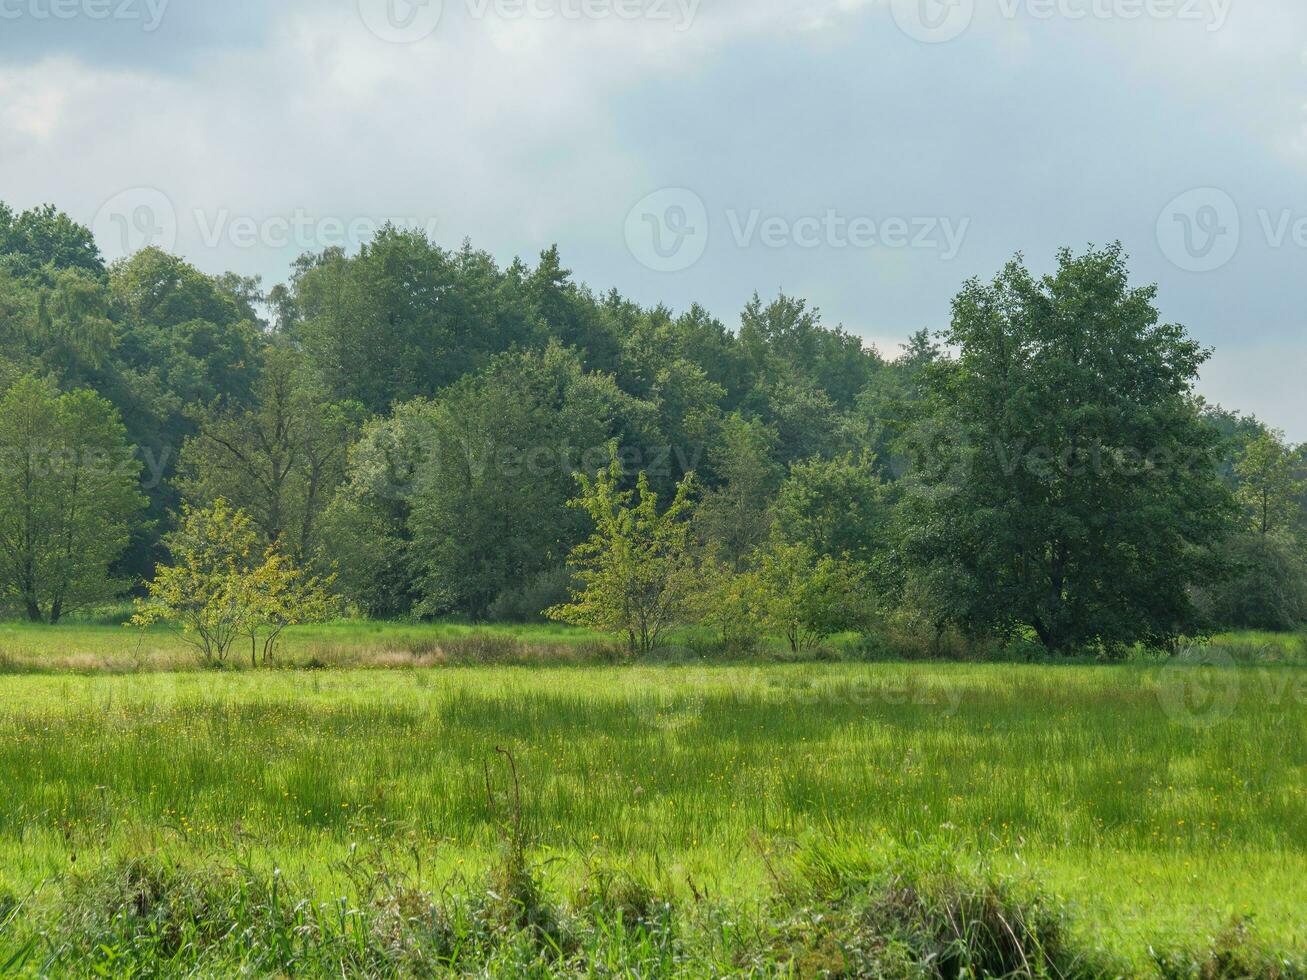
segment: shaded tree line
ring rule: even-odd
[[[931,636],[1026,637],[1052,650],[1116,650],[1226,626],[1291,628],[1307,620],[1304,452],[1258,420],[1202,402],[1193,387],[1208,352],[1158,313],[1155,289],[1132,284],[1119,246],[1059,255],[1052,273],[1036,277],[1018,256],[991,280],[963,284],[944,330],[915,334],[889,359],[796,297],[753,298],[730,327],[696,305],[681,313],[585,288],[552,250],[505,267],[469,245],[444,250],[419,233],[386,227],[353,255],[334,248],[300,258],[284,285],[204,272],[154,248],[106,266],[89,232],[50,206],[19,213],[0,204],[0,600],[12,613],[50,620],[155,580],[184,517],[220,503],[242,515],[259,546],[329,581],[343,602],[368,615],[524,620],[552,614],[613,629],[612,601],[628,611],[660,596],[641,574],[696,586],[635,630],[637,649],[656,642],[670,623],[709,623],[722,634],[768,632],[801,647],[836,630],[892,621]]]

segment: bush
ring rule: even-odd
[[[987,977],[1092,980],[1139,975],[1137,967],[1076,938],[1065,909],[1031,883],[961,863],[953,853],[920,845],[874,850],[823,839],[779,863],[762,853],[774,887],[746,908],[716,904],[688,878],[693,904],[677,904],[636,873],[601,860],[592,865],[571,906],[553,901],[528,850],[516,803],[509,803],[498,854],[480,885],[465,882],[430,895],[378,852],[368,851],[343,866],[352,887],[334,902],[318,903],[298,892],[280,875],[244,867],[186,868],[152,860],[128,860],[66,878],[51,907],[32,911],[10,896],[0,896],[0,971],[43,963],[42,975],[423,977],[445,975],[565,977],[583,975],[696,976],[729,975],[938,980]],[[1296,980],[1307,976],[1302,956],[1277,953],[1257,940],[1248,922],[1238,919],[1201,947],[1150,946],[1151,964],[1161,980]],[[8,936],[16,910],[23,935]]]
[[[1119,968],[1085,953],[1069,939],[1064,910],[1035,890],[984,871],[963,871],[949,855],[918,851],[893,854],[879,861],[865,851],[825,843],[801,853],[783,887],[790,925],[782,930],[789,960],[799,975],[890,978],[927,977],[1083,978],[1120,975]]]
[[[1292,539],[1275,535],[1241,534],[1227,541],[1223,556],[1229,571],[1220,581],[1195,592],[1195,603],[1204,624],[1216,629],[1290,630],[1307,621],[1307,566],[1296,543]]]
[[[491,622],[516,624],[546,622],[545,610],[566,603],[570,597],[574,579],[570,570],[564,566],[546,570],[531,577],[524,583],[501,592],[490,606],[488,617]]]

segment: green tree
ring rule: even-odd
[[[743,570],[749,556],[769,538],[772,520],[772,502],[783,475],[783,468],[773,459],[777,438],[774,430],[756,419],[747,419],[737,412],[723,420],[716,438],[708,449],[708,466],[715,484],[705,492],[696,510],[696,529],[707,551],[735,572]]]
[[[1301,517],[1298,499],[1304,491],[1304,482],[1297,474],[1297,453],[1283,441],[1283,432],[1265,431],[1249,442],[1235,466],[1235,474],[1238,482],[1237,497],[1248,513],[1253,531],[1264,537],[1277,532],[1296,529]]]
[[[955,299],[947,340],[959,356],[929,366],[902,514],[905,560],[917,576],[930,582],[935,604],[971,632],[1032,630],[1049,650],[1063,651],[1094,644],[1113,650],[1139,641],[1163,645],[1193,624],[1189,588],[1203,579],[1211,549],[1228,529],[1232,503],[1213,466],[1219,436],[1198,415],[1191,388],[1207,353],[1177,325],[1159,323],[1153,287],[1131,288],[1119,245],[1077,256],[1063,250],[1054,273],[1037,280],[1015,259],[989,286],[972,280]],[[951,597],[938,594],[949,583],[961,590]]]
[[[430,397],[463,377],[485,367],[493,355],[514,348],[539,348],[548,340],[547,327],[536,305],[549,291],[520,266],[502,272],[488,254],[466,247],[456,253],[441,249],[420,232],[385,227],[353,257],[336,248],[301,260],[293,279],[293,298],[277,294],[278,317],[292,323],[291,335],[302,348],[311,370],[325,382],[332,401],[357,401],[377,415],[416,397]]]
[[[878,475],[873,457],[865,452],[860,455],[849,454],[833,459],[816,458],[794,463],[778,494],[775,507],[777,529],[787,541],[810,544],[818,555],[850,558],[870,565],[889,545],[890,510],[885,486]]]
[[[312,575],[274,544],[265,551],[262,562],[244,576],[240,591],[250,610],[244,621],[244,632],[250,640],[251,667],[258,666],[260,652],[264,667],[272,664],[278,643],[285,629],[293,625],[324,621],[334,613],[336,606],[330,590],[333,580]]]
[[[91,232],[88,228],[75,222],[51,205],[40,206],[18,214],[0,201],[0,266],[7,266],[15,275],[27,277],[40,276],[66,269],[79,269],[97,276],[103,276],[104,264]]]
[[[791,543],[777,535],[755,557],[755,569],[745,575],[751,584],[742,589],[760,611],[764,628],[769,634],[784,636],[795,654],[802,653],[835,634],[866,629],[874,618],[874,602],[863,567],[848,559],[819,554],[812,546],[804,542]]]
[[[248,513],[259,528],[266,543],[279,543],[297,564],[312,558],[317,550],[322,514],[344,475],[346,458],[361,406],[330,404],[322,390],[304,378],[294,351],[277,346],[268,350],[254,393],[255,404],[250,409],[233,411],[214,410],[204,414],[197,434],[186,441],[181,457],[179,486],[192,506],[203,506],[221,497]]]
[[[358,441],[350,448],[347,479],[332,499],[323,518],[322,560],[336,567],[335,589],[346,599],[371,616],[408,614],[418,600],[418,567],[409,526],[416,478],[427,462],[429,402],[419,399],[397,406],[391,416],[372,419],[365,423]]]
[[[146,597],[136,599],[136,611],[130,624],[144,628],[160,622],[197,650],[205,664],[224,664],[234,643],[241,635],[248,635],[259,614],[249,583],[262,553],[257,529],[248,515],[219,499],[207,508],[195,509],[184,504],[179,527],[164,538],[172,561],[157,568],[155,578],[146,584]]]
[[[647,654],[657,647],[667,630],[685,620],[698,582],[691,544],[689,520],[694,481],[690,474],[677,487],[675,498],[665,511],[658,511],[658,498],[641,472],[635,490],[622,490],[623,469],[614,444],[611,464],[592,480],[584,474],[576,475],[582,492],[571,504],[589,516],[595,528],[589,539],[576,546],[569,559],[580,587],[569,603],[547,610],[550,618],[606,632],[625,635],[631,655]]]
[[[258,640],[262,636],[263,663],[270,663],[278,640],[287,626],[326,618],[333,608],[327,588],[331,582],[309,575],[275,545],[265,546],[250,516],[219,498],[206,508],[193,508],[184,504],[179,527],[165,538],[172,562],[158,567],[155,578],[146,584],[146,597],[138,598],[131,624],[143,628],[162,622],[198,651],[206,665],[224,664],[237,640],[245,636],[250,639],[252,665],[257,663]]]
[[[1233,535],[1221,546],[1222,574],[1213,581],[1196,590],[1197,603],[1205,625],[1216,630],[1236,629],[1278,631],[1295,630],[1307,621],[1307,567],[1299,542],[1282,532],[1261,533],[1250,531]]]
[[[501,354],[487,368],[444,391],[417,420],[422,456],[413,479],[409,523],[414,555],[421,567],[422,612],[435,614],[454,610],[482,619],[500,594],[560,565],[585,534],[585,516],[567,506],[575,488],[573,473],[606,452],[607,442],[647,423],[650,407],[622,393],[608,377],[585,372],[576,353],[553,344],[544,353]]]
[[[139,470],[118,414],[109,403],[88,389],[60,394],[51,384],[29,376],[18,380],[0,399],[0,590],[6,604],[16,604],[33,621],[57,623],[66,612],[118,596],[126,586],[109,572],[128,544],[132,525],[146,503],[137,489]]]

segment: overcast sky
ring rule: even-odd
[[[109,258],[152,240],[180,252],[209,273],[230,269],[280,282],[300,251],[353,242],[384,219],[425,227],[447,246],[468,239],[506,261],[557,243],[580,281],[681,308],[697,300],[733,326],[752,291],[797,293],[892,356],[910,331],[946,325],[950,298],[968,276],[990,276],[1018,249],[1043,270],[1058,246],[1124,241],[1137,280],[1159,283],[1162,312],[1218,351],[1202,378],[1204,393],[1307,439],[1303,284],[1307,281],[1307,4],[1294,0],[437,0],[0,0],[0,198],[20,207],[51,201],[92,227]]]

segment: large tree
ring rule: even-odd
[[[320,387],[299,370],[294,352],[280,346],[268,350],[255,391],[255,406],[245,411],[214,410],[204,414],[197,434],[185,443],[181,463],[181,487],[192,506],[203,507],[221,498],[248,512],[266,543],[278,543],[298,564],[313,556],[317,548],[322,514],[345,473],[346,455],[362,407],[329,403]]]
[[[774,459],[776,433],[757,419],[747,419],[736,412],[722,420],[707,455],[707,468],[711,485],[704,493],[695,515],[696,530],[704,548],[713,558],[735,573],[741,571],[750,555],[769,539],[772,523],[772,501],[783,477],[783,469]]]
[[[40,278],[58,270],[77,269],[99,276],[104,274],[104,264],[91,231],[48,204],[17,213],[0,201],[0,265],[21,276]]]
[[[1204,557],[1229,526],[1232,502],[1213,465],[1218,435],[1199,418],[1191,387],[1207,354],[1179,325],[1160,323],[1153,287],[1131,287],[1119,245],[1077,256],[1063,250],[1054,273],[1036,279],[1017,257],[989,284],[972,280],[957,296],[946,341],[958,355],[929,367],[903,513],[907,565],[945,615],[974,631],[1013,632],[1027,627],[1049,648],[1060,652],[1093,644],[1112,651],[1133,642],[1166,643],[1193,622],[1188,590],[1204,569]]]
[[[56,623],[70,610],[120,595],[125,585],[110,575],[111,566],[127,546],[132,521],[146,504],[138,489],[139,462],[133,456],[118,414],[109,403],[88,389],[60,394],[50,383],[28,376],[16,382],[0,400],[0,596],[5,605],[16,606],[32,620]]]
[[[652,407],[621,392],[609,377],[585,372],[576,353],[554,344],[542,353],[504,354],[483,370],[451,387],[414,419],[423,455],[413,476],[409,522],[415,556],[422,570],[423,610],[433,613],[457,611],[481,618],[500,594],[561,566],[573,546],[584,536],[584,517],[566,506],[574,488],[573,472],[604,455],[609,439],[621,436],[630,445],[629,432],[652,424]]]

